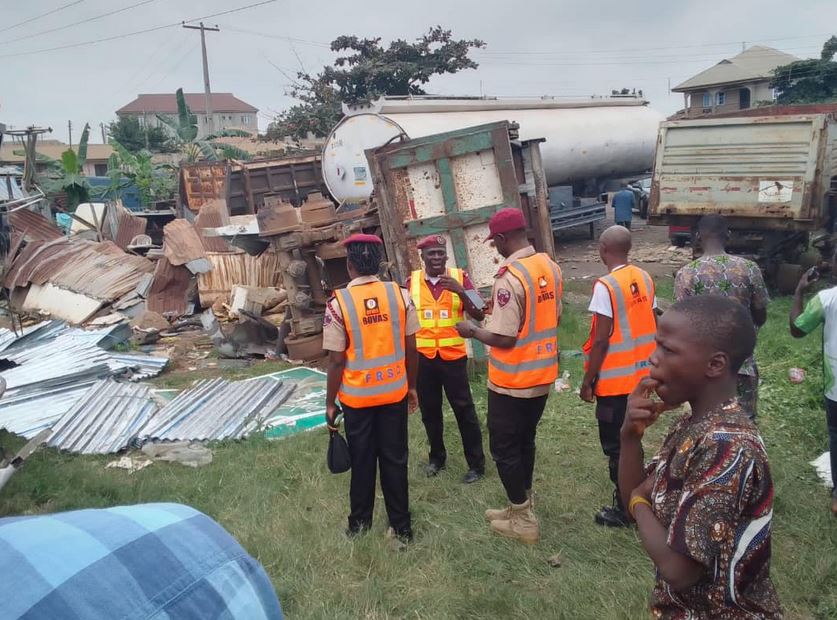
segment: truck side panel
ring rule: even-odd
[[[721,213],[744,225],[769,229],[812,230],[821,226],[827,216],[826,195],[831,182],[834,141],[830,134],[831,124],[827,115],[786,116],[713,119],[661,123],[649,209],[651,224],[686,224],[706,213]]]

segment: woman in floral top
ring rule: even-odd
[[[621,433],[620,486],[623,490],[630,514],[635,519],[642,544],[658,569],[651,606],[654,617],[672,619],[707,619],[782,618],[781,607],[769,576],[773,485],[764,446],[756,428],[736,398],[736,377],[739,367],[752,352],[756,335],[750,316],[740,304],[721,296],[701,296],[677,303],[660,319],[650,373],[629,398],[627,415]],[[646,429],[664,411],[689,401],[691,410],[675,422],[648,469],[643,468],[641,439]],[[651,399],[655,391],[660,400]]]
[[[701,218],[698,225],[698,234],[704,255],[680,269],[675,278],[675,299],[679,301],[688,297],[703,295],[720,295],[734,299],[740,303],[750,312],[754,325],[758,328],[766,322],[769,297],[761,271],[756,263],[742,257],[726,254],[725,246],[728,236],[728,230],[725,219],[719,215],[708,215]],[[759,377],[754,355],[747,358],[738,372],[738,395],[746,411],[755,419],[757,411],[757,400]]]

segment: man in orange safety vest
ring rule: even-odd
[[[439,235],[430,235],[417,243],[425,269],[413,271],[405,285],[410,294],[417,311],[420,327],[416,340],[419,357],[417,385],[418,400],[429,445],[429,462],[424,471],[428,477],[434,476],[446,467],[447,455],[443,438],[442,393],[443,389],[454,413],[462,440],[468,470],[463,479],[464,483],[472,483],[484,477],[485,463],[481,431],[470,389],[467,366],[468,361],[465,341],[455,329],[456,324],[464,319],[464,313],[480,322],[484,317],[481,300],[466,272],[461,269],[446,267],[448,257],[445,238]]]
[[[382,282],[377,276],[382,258],[382,240],[375,235],[355,234],[345,240],[348,272],[351,279],[346,288],[337,290],[326,306],[323,329],[323,348],[329,352],[326,405],[326,419],[329,427],[335,429],[339,410],[336,400],[342,406],[351,464],[350,509],[347,534],[355,535],[371,527],[375,496],[375,482],[378,468],[390,527],[389,533],[403,543],[413,539],[408,492],[408,432],[407,413],[417,408],[416,381],[417,359],[415,335],[419,327],[414,307],[407,291],[392,282]]]
[[[524,212],[515,208],[502,208],[489,219],[489,238],[504,260],[495,276],[493,291],[493,309],[484,329],[469,322],[458,323],[457,330],[463,337],[476,339],[490,347],[488,374],[488,425],[490,450],[509,501],[507,508],[487,510],[485,514],[494,533],[531,544],[539,541],[539,524],[533,510],[532,487],[535,456],[536,429],[543,413],[550,390],[558,374],[559,357],[557,331],[561,311],[562,279],[560,268],[547,254],[537,253],[528,240]]]
[[[625,416],[628,396],[645,376],[649,374],[649,360],[655,348],[656,318],[656,300],[654,283],[647,272],[629,263],[628,257],[631,247],[631,232],[622,226],[612,226],[601,234],[599,244],[600,258],[610,272],[595,282],[589,310],[593,315],[589,338],[584,346],[585,372],[580,393],[581,398],[588,402],[596,401],[596,414],[602,450],[609,460],[609,475],[615,487],[612,505],[603,507],[594,517],[597,524],[613,527],[622,527],[630,524],[618,486],[618,469],[620,449],[620,432]]]

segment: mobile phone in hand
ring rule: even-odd
[[[465,294],[468,299],[474,306],[478,310],[484,310],[486,306],[485,302],[482,298],[476,291],[472,290],[465,290]]]

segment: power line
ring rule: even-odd
[[[481,62],[514,61],[518,62],[559,61],[572,62],[577,58],[598,61],[608,60],[607,56],[591,57],[583,52],[564,53],[565,57],[547,58],[535,58],[530,61],[516,56],[487,56],[483,59],[478,54],[474,59]],[[675,59],[687,61],[706,61],[717,60],[718,54],[709,55],[705,54],[697,55],[691,54],[635,55],[627,55],[621,54],[611,56],[622,60],[644,59],[642,60]],[[792,51],[800,53],[818,53],[821,48],[808,46],[807,47],[789,48],[786,53]],[[776,53],[767,51],[754,51],[747,55],[751,58],[774,58]]]
[[[585,51],[584,53],[611,53],[652,51],[661,50],[701,48],[740,45],[742,41],[738,41],[719,43],[711,43],[657,47],[610,49],[606,49]],[[524,50],[485,50],[480,53],[493,54],[541,54],[564,53],[562,52]],[[833,33],[825,33],[823,34],[801,35],[802,36],[775,38],[771,39],[761,39],[754,43],[762,43],[789,40],[830,37]]]
[[[76,0],[57,8],[36,16],[34,16],[25,20],[4,28],[0,29],[0,32],[4,32],[34,21],[79,4],[86,0]]]
[[[26,35],[13,39],[2,41],[0,44],[8,44],[33,38],[46,34],[56,32],[94,21],[118,14],[145,5],[158,0],[142,0],[142,1],[125,7],[94,16],[75,22],[61,26]]]
[[[248,34],[271,39],[282,40],[294,43],[304,44],[331,49],[330,48],[330,44],[328,43],[297,38],[254,31],[227,26],[227,31],[243,34]]]
[[[147,33],[175,27],[180,27],[184,21],[179,21],[173,23],[161,25],[119,35],[59,46],[9,54],[0,55],[0,58],[6,58],[26,56],[35,54],[74,48],[122,39]],[[277,2],[279,0],[263,0],[263,1],[227,10],[186,20],[184,22],[188,23],[234,13]]]

